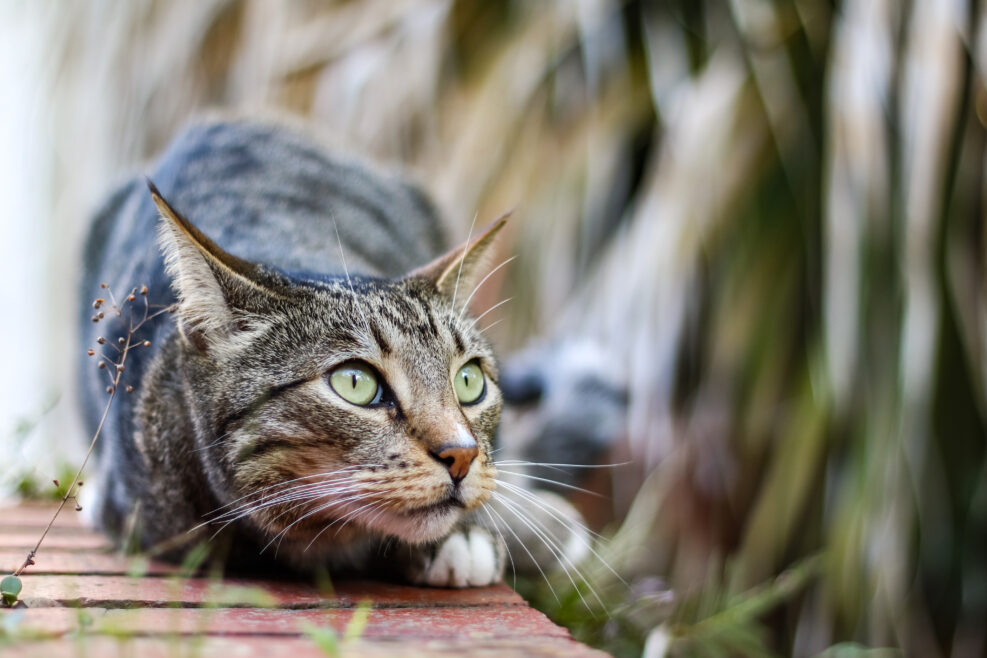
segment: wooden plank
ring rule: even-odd
[[[343,634],[357,612],[353,609],[242,609],[170,608],[104,609],[100,608],[34,608],[23,611],[16,625],[20,632],[55,636],[79,632],[112,634],[116,636],[131,634],[230,635],[270,635],[297,636],[310,626],[330,628]],[[385,608],[368,610],[361,637],[373,639],[483,639],[520,637],[551,637],[568,639],[568,632],[557,626],[540,613],[524,605],[429,608]]]
[[[482,588],[452,589],[424,588],[369,581],[336,582],[334,592],[321,592],[312,584],[301,581],[281,581],[232,578],[220,582],[205,578],[133,578],[122,576],[62,575],[34,575],[24,574],[21,598],[31,607],[77,606],[88,607],[145,607],[218,605],[224,607],[262,606],[306,608],[354,606],[364,600],[370,600],[377,606],[397,607],[523,605],[523,599],[505,585]]]
[[[0,610],[0,622],[6,635],[0,646],[0,658],[56,658],[82,655],[158,657],[188,655],[219,658],[290,655],[294,658],[323,658],[326,654],[306,633],[309,628],[331,628],[341,636],[348,628],[360,603],[368,600],[372,606],[358,640],[340,643],[340,656],[394,656],[605,656],[571,639],[567,631],[530,607],[506,585],[461,590],[414,587],[369,581],[339,581],[327,592],[304,580],[177,578],[176,566],[127,557],[111,552],[109,542],[101,535],[82,526],[77,514],[61,515],[36,558],[37,562],[23,577],[22,598],[29,608]],[[54,506],[43,504],[0,509],[0,569],[8,571],[19,565],[47,522]]]
[[[51,533],[45,537],[41,550],[46,551],[62,550],[85,551],[92,551],[97,550],[108,551],[113,548],[111,543],[105,536],[89,532],[78,532],[74,533]],[[0,547],[7,549],[24,549],[25,553],[36,545],[42,531],[20,532],[7,532],[0,529]]]
[[[116,553],[59,549],[51,549],[45,544],[35,559],[35,565],[31,566],[26,575],[56,574],[107,575],[123,575],[136,574],[155,576],[174,574],[180,570],[178,566],[157,561],[151,561],[141,557],[128,557]],[[0,572],[9,573],[18,567],[27,555],[27,549],[0,549]]]
[[[274,656],[290,656],[294,658],[325,658],[329,655],[308,638],[291,638],[258,636],[246,638],[210,637],[188,639],[161,637],[127,637],[83,636],[77,638],[15,643],[0,647],[0,658],[76,658],[80,656],[98,656],[102,658],[173,658],[177,656],[195,656],[199,658],[270,658]],[[399,655],[405,658],[424,658],[436,656],[465,656],[484,658],[556,657],[595,658],[607,655],[572,641],[563,639],[489,639],[406,641],[383,641],[361,640],[343,644],[339,653],[343,658],[392,658]]]
[[[18,526],[42,529],[47,525],[57,507],[57,503],[23,503],[16,506],[6,506],[0,507],[0,528],[11,526]],[[74,506],[70,501],[56,519],[54,528],[64,528],[81,529],[86,527],[81,513],[75,511]]]

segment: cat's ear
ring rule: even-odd
[[[433,282],[440,293],[449,298],[454,299],[460,291],[471,292],[485,268],[496,236],[506,223],[510,213],[506,213],[481,231],[477,236],[408,274],[406,278],[422,278]]]
[[[262,285],[258,266],[236,257],[224,251],[170,205],[152,182],[147,180],[151,196],[160,214],[159,241],[164,256],[165,266],[179,300],[178,314],[180,330],[193,345],[203,353],[214,352],[230,345],[242,333],[256,328],[256,311],[272,293]]]

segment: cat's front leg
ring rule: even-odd
[[[415,547],[405,575],[409,581],[415,584],[437,587],[453,587],[458,588],[487,586],[502,580],[506,552],[502,540],[481,525],[461,524],[449,535],[435,544]]]

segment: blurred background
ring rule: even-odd
[[[454,238],[514,207],[501,258],[517,257],[497,272],[473,299],[478,314],[511,297],[483,320],[522,385],[502,430],[504,441],[539,462],[621,464],[563,476],[604,497],[573,496],[602,538],[578,577],[518,582],[528,597],[582,639],[621,656],[987,655],[987,247],[984,216],[987,144],[987,6],[970,0],[666,0],[385,0],[297,2],[214,0],[50,2],[0,1],[0,190],[3,376],[0,380],[0,491],[5,498],[40,491],[63,469],[79,462],[85,442],[75,421],[73,369],[82,346],[76,337],[80,243],[95,204],[123,177],[140,171],[190,119],[209,109],[308,117],[342,150],[404,168],[432,193]]]

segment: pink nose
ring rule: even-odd
[[[447,444],[429,452],[433,459],[445,465],[456,485],[465,478],[469,471],[471,465],[478,454],[478,449],[474,441],[471,445]]]

